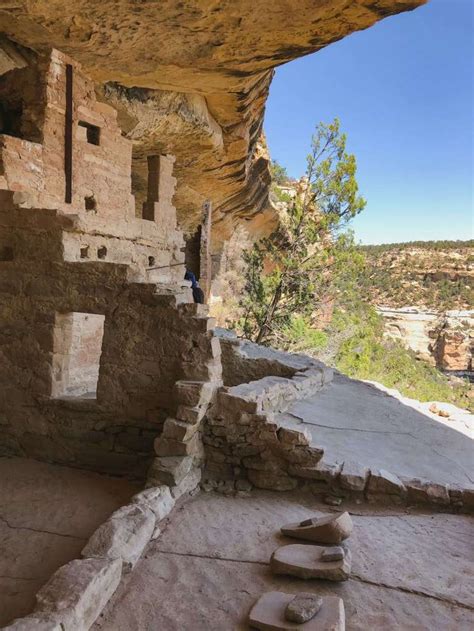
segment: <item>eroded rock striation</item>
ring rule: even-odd
[[[97,83],[100,95],[119,110],[119,123],[133,143],[133,170],[134,192],[139,200],[146,188],[146,155],[152,153],[169,153],[176,156],[177,191],[175,201],[180,222],[190,232],[198,222],[202,202],[207,199],[213,201],[215,245],[217,250],[239,222],[244,222],[255,235],[269,230],[276,218],[268,199],[268,157],[262,139],[262,125],[265,103],[275,67],[298,57],[318,50],[355,31],[367,28],[382,18],[423,5],[427,0],[294,0],[263,0],[257,3],[240,0],[141,1],[137,0],[78,0],[71,4],[57,0],[15,1],[0,4],[0,29],[9,39],[9,52],[0,54],[0,71],[14,58],[17,65],[33,51],[40,52],[52,46],[72,56]],[[15,50],[15,43],[26,48]]]

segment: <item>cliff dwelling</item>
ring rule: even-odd
[[[274,66],[318,49],[389,14],[415,8],[423,1],[296,2],[295,22],[288,24],[286,2],[267,3],[265,21],[246,3],[166,3],[160,25],[155,2],[95,3],[79,0],[66,18],[62,3],[0,2],[0,459],[0,535],[4,560],[0,564],[0,626],[11,631],[103,631],[247,629],[249,609],[265,594],[310,592],[314,629],[372,628],[467,628],[473,605],[469,591],[468,534],[474,497],[471,448],[465,430],[441,425],[369,384],[353,381],[307,355],[285,353],[249,342],[215,325],[208,306],[225,244],[243,223],[255,238],[269,233],[276,220],[269,196],[268,158],[261,135],[264,106]],[[316,514],[330,513],[330,530],[341,531],[334,519],[352,520],[340,540],[321,540],[334,556],[314,567],[311,582],[281,570],[275,548],[291,541],[280,529],[291,522],[318,530]],[[192,269],[199,279],[206,303],[196,303],[185,269]],[[313,628],[301,623],[278,627],[258,626],[268,613],[265,602],[255,614],[254,628]],[[213,34],[214,46],[200,40],[199,26]],[[247,40],[238,33],[242,20],[247,24]]]

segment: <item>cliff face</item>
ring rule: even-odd
[[[247,0],[191,0],[184,2],[173,0],[77,0],[73,3],[56,0],[16,0],[0,4],[0,30],[12,40],[37,52],[53,46],[78,60],[97,83],[101,96],[119,109],[120,123],[134,143],[134,191],[140,199],[144,189],[146,155],[162,152],[175,154],[178,185],[175,201],[182,225],[190,230],[198,223],[202,202],[209,198],[214,204],[214,234],[217,247],[230,235],[238,223],[243,223],[256,235],[267,230],[275,219],[268,198],[268,158],[260,142],[264,108],[274,68],[297,57],[316,51],[355,31],[367,28],[382,18],[422,5],[426,0],[264,0],[252,3]]]
[[[384,319],[386,335],[398,340],[416,353],[419,358],[444,370],[459,371],[472,371],[474,347],[474,312],[472,308],[474,296],[474,269],[473,264],[474,242],[446,242],[421,242],[363,247],[370,269],[369,293],[371,302],[376,305]]]
[[[409,306],[417,306],[420,310],[442,312],[452,310],[470,310],[474,302],[474,241],[439,241],[437,242],[420,242],[400,244],[390,244],[361,247],[367,258],[370,270],[370,298],[373,303],[393,309],[399,309]]]
[[[449,311],[445,312],[425,311],[413,307],[400,309],[379,308],[379,312],[384,319],[385,335],[400,342],[415,353],[417,357],[441,369],[451,371],[472,372],[473,368],[474,346],[474,311]]]

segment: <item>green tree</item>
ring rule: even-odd
[[[290,326],[293,316],[311,317],[320,302],[345,283],[346,276],[355,272],[357,258],[352,235],[342,233],[341,228],[364,208],[366,202],[358,193],[355,156],[346,152],[346,136],[340,130],[339,120],[335,119],[331,124],[319,123],[312,139],[311,151],[307,158],[306,187],[302,194],[289,203],[276,231],[268,238],[256,244],[245,256],[247,266],[245,293],[240,304],[244,314],[240,325],[245,336],[259,343],[279,340],[283,328]]]
[[[281,165],[275,160],[271,160],[269,167],[272,180],[272,182],[278,185],[282,186],[286,185],[289,181],[289,177],[286,168]]]

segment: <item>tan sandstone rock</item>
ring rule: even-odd
[[[281,531],[284,535],[317,543],[334,544],[339,544],[350,536],[353,528],[352,520],[348,512],[343,513],[327,515],[320,517],[306,519],[300,522],[292,523],[282,527]]]
[[[153,534],[155,527],[155,516],[151,509],[135,504],[130,504],[118,510],[95,531],[82,551],[82,556],[113,560],[120,559],[125,564],[125,568],[133,568]]]
[[[345,552],[342,559],[332,560],[328,560],[324,557],[325,547],[315,545],[295,544],[290,544],[279,548],[273,552],[270,562],[271,571],[275,574],[293,576],[304,579],[321,579],[333,581],[343,581],[349,579],[351,568],[351,556],[349,551]]]
[[[264,108],[274,68],[283,63],[315,51],[355,31],[367,28],[383,18],[422,5],[426,0],[362,0],[353,4],[343,0],[298,0],[292,3],[290,12],[286,0],[263,0],[255,4],[242,0],[225,0],[217,5],[209,0],[197,3],[151,2],[77,0],[73,3],[27,2],[2,3],[0,10],[0,29],[18,43],[40,50],[53,46],[75,57],[102,87],[103,96],[119,110],[119,120],[134,143],[134,181],[140,202],[146,188],[146,155],[167,152],[175,155],[178,181],[176,205],[180,212],[180,221],[187,227],[196,226],[202,202],[211,196],[214,206],[214,230],[218,243],[228,237],[241,218],[246,217],[249,230],[256,236],[270,231],[276,214],[268,203],[268,156],[264,143],[260,141]]]
[[[323,597],[321,608],[312,619],[304,623],[304,627],[300,623],[288,621],[284,615],[290,602],[294,599],[294,595],[281,592],[269,592],[262,595],[252,608],[249,615],[249,623],[251,627],[263,631],[290,631],[303,628],[307,631],[345,631],[345,617],[343,600],[337,597],[329,596]]]
[[[61,567],[41,589],[36,596],[37,602],[34,613],[47,614],[58,622],[65,631],[88,631],[118,586],[121,576],[122,562],[118,559],[114,560],[100,559],[85,559],[72,561]]]

